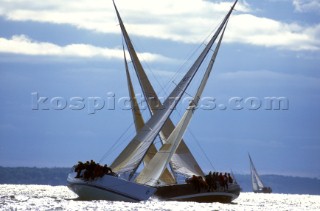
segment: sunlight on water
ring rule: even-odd
[[[209,203],[179,202],[174,201],[170,202],[160,201],[156,199],[150,199],[150,200],[138,203],[102,201],[79,201],[75,199],[78,197],[65,186],[30,185],[0,185],[0,210],[117,210],[121,211],[126,210],[179,210],[183,211],[190,210],[266,210],[320,210],[320,195],[304,195],[282,194],[265,194],[241,193],[239,198],[235,200],[233,204]]]

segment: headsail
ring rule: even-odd
[[[136,132],[138,133],[144,125],[144,121],[137,102],[134,91],[132,83],[126,58],[125,52],[123,46],[124,56],[124,60],[126,73],[129,92],[130,97],[131,101],[131,105],[133,116],[133,117],[135,124]],[[165,169],[163,173],[159,179],[167,184],[172,184],[176,183],[175,179],[169,171],[168,169]],[[154,145],[155,144],[152,144],[146,155],[143,160],[145,166],[146,166],[157,152],[158,151]],[[127,154],[126,157],[128,156]]]
[[[164,143],[157,154],[153,158],[147,166],[141,172],[136,179],[136,182],[153,186],[155,186],[170,160],[173,154],[178,147],[181,141],[183,135],[194,113],[196,106],[197,106],[202,94],[211,72],[216,57],[218,53],[227,23],[226,23],[224,28],[222,32],[218,43],[212,56],[208,66],[200,84],[196,94],[194,98],[190,103],[188,108],[181,119],[176,127],[170,135],[166,143]]]
[[[120,16],[115,4],[114,5],[117,15],[122,33],[124,37],[129,52],[137,75],[151,114],[155,114],[156,110],[162,107],[162,105],[151,84],[147,76],[144,71],[135,51],[127,32]],[[182,140],[176,151],[173,155],[171,159],[171,166],[174,172],[189,176],[194,175],[192,174],[199,175],[204,175],[202,170],[192,154],[187,146],[183,140]],[[163,127],[161,131],[160,135],[165,142],[175,127],[171,120],[169,118]],[[232,6],[234,7],[236,3]]]
[[[250,154],[248,154],[250,161],[251,178],[252,182],[252,187],[254,192],[256,192],[263,189],[264,187],[264,185],[261,180],[259,175],[258,174],[256,169],[251,158]]]

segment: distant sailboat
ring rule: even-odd
[[[250,154],[248,154],[250,162],[251,179],[253,192],[256,193],[271,193],[272,191],[273,190],[269,187],[266,187],[263,183],[255,167],[251,158]]]

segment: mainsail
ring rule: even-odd
[[[263,189],[264,187],[264,185],[261,180],[259,175],[258,174],[256,169],[251,158],[250,154],[248,154],[250,161],[251,178],[253,191],[255,192],[259,192],[258,191]]]
[[[126,30],[115,4],[114,5],[117,15],[122,33],[124,38],[135,70],[138,77],[139,81],[150,111],[152,115],[158,110],[162,108],[162,104],[159,99],[152,86],[147,76],[144,71],[135,51],[131,41]],[[202,170],[187,146],[182,139],[181,142],[171,159],[171,166],[173,171],[187,176],[196,175],[204,175]],[[175,127],[170,118],[166,122],[161,131],[160,135],[164,143],[165,143],[167,139]],[[237,1],[236,1],[232,8],[233,9]],[[231,12],[229,12],[228,17]]]
[[[132,112],[135,124],[136,132],[138,133],[144,125],[145,124],[136,99],[132,83],[126,58],[126,55],[123,46],[124,58],[125,67],[126,73],[128,86],[129,96],[130,94]],[[167,184],[172,184],[176,183],[175,179],[172,175],[167,168],[166,168],[160,178],[160,180],[166,183]],[[146,166],[157,152],[158,151],[153,143],[151,145],[145,156],[143,160],[145,166]]]
[[[218,43],[212,56],[208,66],[200,84],[196,94],[194,98],[190,103],[188,108],[174,130],[173,131],[168,138],[166,143],[164,143],[157,154],[153,158],[147,166],[141,172],[136,179],[136,182],[153,186],[157,185],[158,180],[161,176],[163,172],[168,164],[173,154],[178,147],[189,123],[192,117],[200,99],[209,77],[216,57],[218,53],[227,23],[226,23],[224,28],[222,32]]]

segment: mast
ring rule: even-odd
[[[222,41],[223,37],[227,24],[227,21],[220,36],[219,41],[211,58],[205,73],[199,86],[196,94],[194,98],[190,103],[188,108],[181,119],[176,127],[170,135],[166,143],[162,146],[157,154],[153,158],[150,162],[141,172],[136,179],[136,182],[153,186],[156,185],[158,180],[162,174],[169,162],[174,152],[175,152],[181,141],[181,139],[186,129],[189,124],[203,92],[211,72]]]

